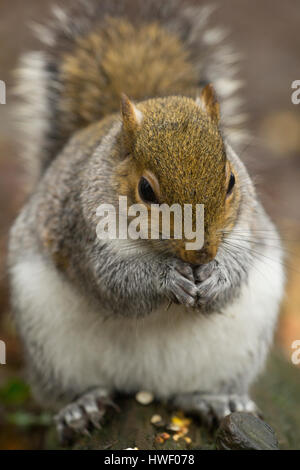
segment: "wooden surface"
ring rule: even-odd
[[[174,433],[168,430],[167,426],[174,414],[174,410],[170,410],[165,406],[158,403],[152,403],[146,406],[140,404],[133,398],[122,398],[117,401],[121,409],[120,413],[112,412],[107,416],[102,430],[94,432],[90,438],[79,438],[72,448],[79,449],[125,449],[130,448],[147,449],[216,449],[216,434],[209,433],[194,417],[188,427],[189,431],[187,435],[191,440],[190,445],[182,438],[175,442],[172,437]],[[280,449],[300,449],[300,370],[285,360],[280,353],[276,352],[271,355],[266,371],[258,381],[253,391],[253,395],[264,415],[264,419],[274,430],[278,439]],[[155,427],[150,421],[154,414],[161,415],[166,426],[161,428]],[[171,435],[164,443],[159,443],[158,435],[165,431]],[[254,435],[257,430],[253,429]]]

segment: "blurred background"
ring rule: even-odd
[[[287,292],[283,305],[276,338],[277,349],[281,350],[291,365],[292,342],[300,339],[300,107],[291,103],[292,82],[300,78],[300,36],[299,32],[300,16],[300,0],[227,0],[219,3],[221,8],[213,15],[215,20],[231,30],[230,40],[243,53],[242,76],[246,81],[244,92],[249,120],[248,127],[252,134],[251,142],[242,150],[242,158],[246,163],[268,211],[280,229],[286,250],[286,264],[288,276]],[[22,351],[10,315],[8,286],[5,268],[6,247],[8,231],[26,196],[24,188],[25,178],[18,157],[18,148],[15,137],[14,123],[10,111],[13,102],[12,89],[14,82],[13,72],[21,52],[32,48],[39,47],[28,26],[33,21],[44,22],[48,19],[51,0],[0,0],[0,79],[7,84],[7,105],[0,105],[0,340],[5,340],[7,347],[7,365],[0,365],[0,449],[17,448],[40,448],[51,447],[51,437],[47,431],[50,420],[48,414],[38,409],[31,400],[29,388],[23,380],[22,362]],[[300,382],[300,368],[293,364],[293,372],[296,381]],[[196,0],[195,3],[209,3],[209,1]],[[64,5],[72,2],[64,1]]]

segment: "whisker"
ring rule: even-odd
[[[274,235],[273,239],[276,240],[281,240],[295,242],[299,242],[300,240],[300,234],[298,239],[290,238],[283,237],[282,232],[280,229],[278,232],[278,237],[274,232],[274,230],[270,229],[271,230],[264,229],[258,230],[254,229],[254,230],[250,229],[246,230],[247,229],[241,230],[234,229],[232,230],[227,230],[221,229],[217,232],[224,234],[246,234],[252,235],[255,234],[264,234],[269,235],[267,234],[272,233]],[[290,233],[290,230],[286,232]],[[271,237],[268,239],[272,239]]]
[[[263,275],[263,274],[259,268],[258,270],[257,263],[256,265],[255,260],[250,260],[248,259],[247,261],[251,267],[255,269],[255,270],[259,272],[259,274]],[[231,251],[227,248],[229,247],[223,247],[227,253],[227,254],[232,256],[233,260],[234,259],[237,263],[238,261],[235,256],[233,256]],[[239,250],[240,253],[243,250]]]
[[[276,249],[281,249],[282,247],[284,252],[297,258],[298,256],[300,259],[300,253],[296,253],[296,252],[292,250],[283,243],[281,244],[279,239],[275,240],[276,239],[271,239],[271,241],[278,241],[278,245],[274,244],[267,243],[265,242],[270,240],[268,239],[265,241],[259,241],[255,239],[247,238],[244,237],[240,238],[235,237],[231,237],[230,240],[226,239],[229,241],[243,241],[248,242],[255,245],[263,247],[263,246]]]
[[[264,261],[271,261],[274,263],[278,263],[282,265],[283,267],[294,271],[300,274],[300,271],[293,266],[289,264],[288,264],[284,261],[276,259],[274,259],[260,252],[248,247],[242,247],[239,245],[234,245],[233,243],[229,242],[223,242],[230,246],[234,248],[241,248],[247,251],[255,257],[261,260],[259,257],[265,258],[264,259]]]

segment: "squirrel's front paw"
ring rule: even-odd
[[[202,307],[207,307],[210,305],[214,305],[220,296],[226,289],[226,278],[219,265],[217,261],[214,260],[204,265],[197,266],[194,270],[194,276],[198,291],[197,306]]]
[[[170,265],[169,263],[169,269],[167,277],[165,281],[165,288],[167,296],[173,301],[187,306],[192,307],[196,306],[198,289],[195,283],[193,271],[192,267],[188,264],[178,260],[174,260]]]
[[[111,406],[118,409],[105,390],[98,388],[83,395],[77,400],[63,408],[54,418],[59,438],[62,444],[66,444],[73,441],[77,434],[89,435],[89,431],[94,428],[100,429],[102,419],[108,406]]]

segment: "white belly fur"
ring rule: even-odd
[[[49,363],[61,376],[65,386],[76,384],[80,392],[91,386],[100,385],[121,391],[150,390],[159,398],[166,398],[172,394],[196,391],[216,391],[222,381],[227,382],[238,376],[242,377],[246,389],[262,367],[273,332],[283,287],[283,272],[280,264],[270,261],[258,261],[250,274],[249,283],[243,289],[241,297],[221,314],[212,314],[206,317],[177,305],[173,305],[166,311],[166,306],[143,319],[114,318],[104,321],[101,312],[92,311],[85,299],[38,256],[15,266],[12,278],[14,294],[18,296],[23,318],[21,325],[26,325],[27,335],[42,344]]]

